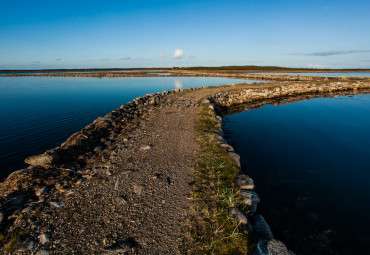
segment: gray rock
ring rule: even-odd
[[[253,190],[255,188],[254,184],[253,179],[252,179],[248,176],[244,174],[240,174],[242,175],[238,175],[236,179],[236,183],[239,187],[240,189]]]
[[[121,183],[121,182],[120,178],[117,178],[116,180],[114,189],[117,190],[118,190]]]
[[[234,152],[234,148],[230,145],[228,144],[222,143],[221,142],[220,147],[225,149],[229,152]]]
[[[121,195],[116,198],[116,202],[123,205],[127,204],[128,201],[126,197],[122,195]]]
[[[145,187],[144,185],[136,184],[133,186],[134,192],[135,193],[138,195],[142,194],[143,190],[144,192]]]
[[[47,244],[45,243],[49,242],[50,238],[50,234],[49,234],[45,232],[45,233],[40,234],[38,237],[40,243],[43,244]]]
[[[231,161],[234,162],[239,169],[241,168],[240,157],[239,155],[233,152],[228,152],[228,155]]]
[[[119,174],[127,174],[132,173],[136,170],[130,169],[123,169],[125,170],[121,170],[120,169]]]
[[[101,253],[105,255],[123,254],[128,252],[136,246],[136,242],[133,240],[128,239],[127,241],[121,241],[114,245],[109,247],[105,248],[105,252]]]
[[[17,251],[20,252],[25,252],[29,251],[33,249],[35,245],[35,242],[28,239],[26,240],[17,247]]]
[[[240,195],[241,195],[243,199],[245,204],[247,205],[251,205],[257,203],[261,202],[260,201],[259,197],[256,192],[248,190],[241,190]]]
[[[38,197],[42,196],[46,191],[47,193],[48,188],[46,186],[44,187],[43,187],[37,190],[35,193]]]
[[[49,255],[49,252],[46,250],[39,250],[38,253],[37,251],[35,255]]]
[[[245,225],[249,224],[248,223],[248,220],[244,213],[239,209],[236,207],[232,207],[230,208],[229,209],[229,214],[233,216],[236,220],[238,224]]]
[[[204,104],[208,104],[211,102],[207,99],[203,99],[201,103]]]
[[[255,232],[255,234],[258,239],[269,240],[274,239],[274,237],[270,228],[262,215],[255,215],[253,219],[253,228]]]
[[[253,214],[256,212],[257,208],[257,203],[261,202],[258,196],[254,191],[246,190],[241,190],[240,194],[244,201],[244,203],[247,207],[247,210],[245,210],[245,213],[249,214]]]
[[[254,255],[290,255],[289,252],[286,247],[283,243],[277,240],[273,239],[274,240],[259,240],[259,241],[255,250]]]
[[[224,136],[224,132],[223,132],[222,128],[220,128],[215,131],[213,132],[216,134],[222,137]]]
[[[147,146],[142,146],[140,149],[140,151],[147,151],[151,149],[152,147],[152,145],[145,145]]]
[[[123,247],[119,247],[109,250],[108,250],[102,253],[102,255],[111,255],[120,254],[124,254],[129,251],[130,251],[131,247],[129,246],[125,246],[127,247],[121,246]]]
[[[46,153],[30,157],[25,159],[25,163],[29,164],[30,165],[37,166],[42,165],[46,165],[58,162],[60,158],[59,154],[55,152],[51,152],[53,153]]]
[[[216,140],[222,144],[226,144],[227,143],[225,139],[223,137],[216,134],[215,136]]]
[[[97,145],[99,146],[94,147],[94,152],[99,153],[101,153],[103,150],[102,146],[101,146]]]
[[[58,209],[61,208],[65,207],[64,206],[64,204],[58,201],[52,201],[51,200],[50,205]]]

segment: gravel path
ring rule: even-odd
[[[187,244],[188,220],[191,215],[191,192],[193,180],[192,169],[197,148],[195,128],[200,100],[206,96],[231,88],[219,86],[205,89],[193,90],[167,95],[161,102],[159,106],[151,107],[138,118],[124,125],[121,132],[111,134],[102,141],[103,147],[96,146],[93,153],[81,154],[76,162],[83,161],[83,167],[72,165],[54,165],[39,167],[32,167],[25,172],[12,174],[0,187],[0,203],[1,207],[0,214],[0,229],[8,235],[0,235],[3,245],[2,252],[14,254],[88,254],[183,254]]]
[[[123,132],[106,141],[107,147],[94,156],[88,159],[86,166],[77,172],[78,178],[71,181],[60,179],[56,180],[54,187],[39,191],[40,198],[31,210],[31,217],[24,229],[30,234],[24,243],[25,248],[18,248],[18,252],[32,247],[31,251],[44,250],[54,254],[183,254],[188,230],[187,224],[190,214],[191,185],[193,181],[192,168],[197,147],[195,129],[198,110],[198,102],[207,92],[194,91],[175,94],[167,97],[160,107],[153,108],[135,123],[131,124],[131,132]]]

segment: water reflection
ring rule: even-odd
[[[183,87],[183,83],[180,79],[176,78],[174,80],[175,89],[182,89]]]

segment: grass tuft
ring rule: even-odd
[[[190,237],[193,245],[188,249],[188,254],[247,254],[247,237],[238,226],[234,218],[230,217],[228,212],[228,208],[234,206],[240,206],[242,202],[235,184],[235,178],[238,173],[237,167],[231,162],[225,149],[219,148],[219,141],[215,133],[221,126],[216,122],[215,114],[206,106],[202,106],[199,115],[199,122],[197,126],[197,133],[199,148],[197,156],[196,164],[194,168],[195,183],[193,186],[193,195],[194,199],[193,208],[193,217],[191,223]]]

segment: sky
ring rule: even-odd
[[[41,1],[20,1],[2,1],[0,11],[0,69],[88,68],[170,67],[244,65],[326,68],[370,68],[370,0],[312,0],[308,1],[274,0],[214,0],[128,1],[65,0]]]

